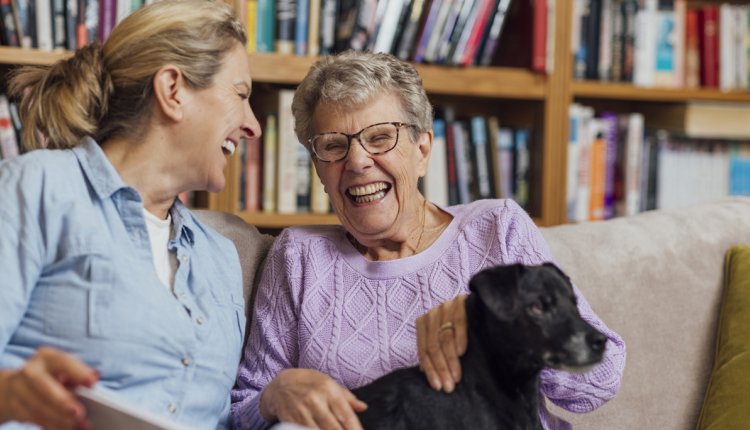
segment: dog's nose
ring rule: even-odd
[[[597,331],[591,332],[586,335],[586,341],[589,346],[593,351],[600,352],[604,350],[607,338],[604,335]]]

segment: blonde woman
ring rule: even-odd
[[[0,428],[27,428],[26,422],[53,429],[86,428],[85,410],[71,391],[79,385],[107,388],[147,410],[200,429],[229,427],[230,390],[234,383],[245,327],[239,259],[233,244],[202,223],[175,198],[179,192],[197,190],[219,191],[224,185],[226,159],[243,139],[257,139],[261,130],[248,102],[251,89],[245,30],[230,8],[221,2],[162,0],[137,11],[117,25],[103,46],[92,45],[51,66],[21,69],[11,81],[10,92],[20,97],[28,154],[0,164],[0,415]]]

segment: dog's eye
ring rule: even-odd
[[[530,314],[533,315],[540,315],[546,310],[546,306],[541,302],[539,301],[533,303],[529,305],[527,309]]]

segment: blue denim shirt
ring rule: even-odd
[[[173,295],[160,283],[153,264],[141,197],[135,189],[126,185],[96,142],[88,138],[73,150],[36,150],[16,159],[0,162],[0,368],[18,368],[40,345],[49,345],[71,353],[102,373],[99,386],[114,391],[129,402],[197,429],[227,428],[229,424],[230,393],[239,363],[245,324],[240,263],[233,243],[197,220],[178,200],[171,209],[175,235],[168,245],[178,259]],[[0,429],[29,428],[11,422]]]

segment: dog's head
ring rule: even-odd
[[[470,281],[470,287],[485,314],[483,330],[491,336],[493,345],[488,347],[501,351],[510,351],[522,354],[524,360],[537,361],[540,366],[569,370],[583,371],[601,361],[605,349],[606,337],[581,318],[576,305],[576,297],[568,277],[551,262],[538,266],[513,265],[491,267],[476,274]]]

